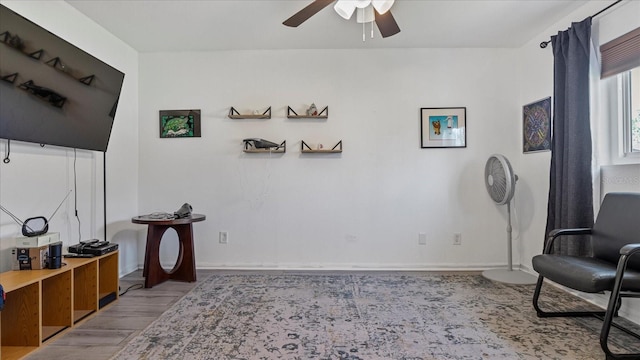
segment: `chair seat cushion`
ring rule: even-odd
[[[544,277],[550,280],[572,289],[590,293],[596,293],[612,289],[615,282],[616,270],[617,264],[589,257],[582,257],[548,254],[533,256],[532,262],[534,270]],[[622,291],[640,291],[640,273],[630,269],[626,269],[623,280]]]

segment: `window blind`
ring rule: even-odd
[[[626,34],[619,37],[600,46],[601,58],[601,78],[611,76],[640,66],[640,27]]]

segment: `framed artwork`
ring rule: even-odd
[[[443,108],[421,108],[421,148],[462,148],[466,147],[466,107],[447,107]]]
[[[542,151],[549,151],[551,147],[551,96],[523,106],[523,153]]]
[[[201,111],[199,110],[163,110],[159,111],[159,124],[160,138],[180,138],[201,137]]]

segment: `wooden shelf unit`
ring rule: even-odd
[[[335,145],[330,149],[315,149],[317,150],[312,149],[309,146],[303,139],[301,142],[301,152],[304,153],[326,153],[324,154],[333,153],[342,153],[342,140],[341,140]]]
[[[118,251],[92,258],[66,258],[62,261],[67,264],[59,269],[27,270],[9,271],[0,274],[0,281],[6,294],[5,308],[0,312],[0,353],[4,360],[20,359],[41,346],[48,339],[72,327],[84,318],[98,311],[102,302],[118,299]]]
[[[274,149],[266,149],[260,148],[258,149],[250,147],[249,148],[247,144],[245,144],[245,148],[242,152],[249,153],[285,153],[286,151],[286,140],[284,140],[279,146]]]
[[[271,107],[270,107],[265,111],[261,114],[241,114],[233,107],[231,107],[228,116],[231,119],[271,119]]]
[[[287,114],[287,118],[292,119],[328,119],[328,106],[326,106],[316,115],[299,115],[289,106],[288,105]]]
[[[77,76],[72,73],[73,70],[69,69],[61,60],[59,57],[56,57],[44,63],[52,67],[56,70],[80,82],[85,85],[90,86],[96,75],[81,76]]]
[[[20,43],[21,39],[17,35],[13,35],[7,31],[0,34],[0,43],[4,44],[8,47],[13,49],[34,60],[40,60],[44,52],[44,49],[40,49],[35,51],[24,51],[24,43]],[[14,40],[17,43],[13,43]],[[21,45],[23,47],[18,47]]]
[[[87,86],[91,85],[96,75],[82,75],[78,76],[61,61],[60,57],[56,57],[44,62],[48,65],[60,72],[71,77]],[[19,48],[17,43],[13,43],[11,42],[17,39],[21,39],[16,35],[12,35],[10,32],[6,31],[0,34],[0,42],[13,49],[34,60],[40,61],[44,52],[44,49],[29,52],[24,50],[24,48]],[[23,42],[20,46],[24,47]]]

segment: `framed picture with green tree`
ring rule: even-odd
[[[199,110],[161,110],[159,114],[160,138],[180,138],[201,137],[201,111]]]

